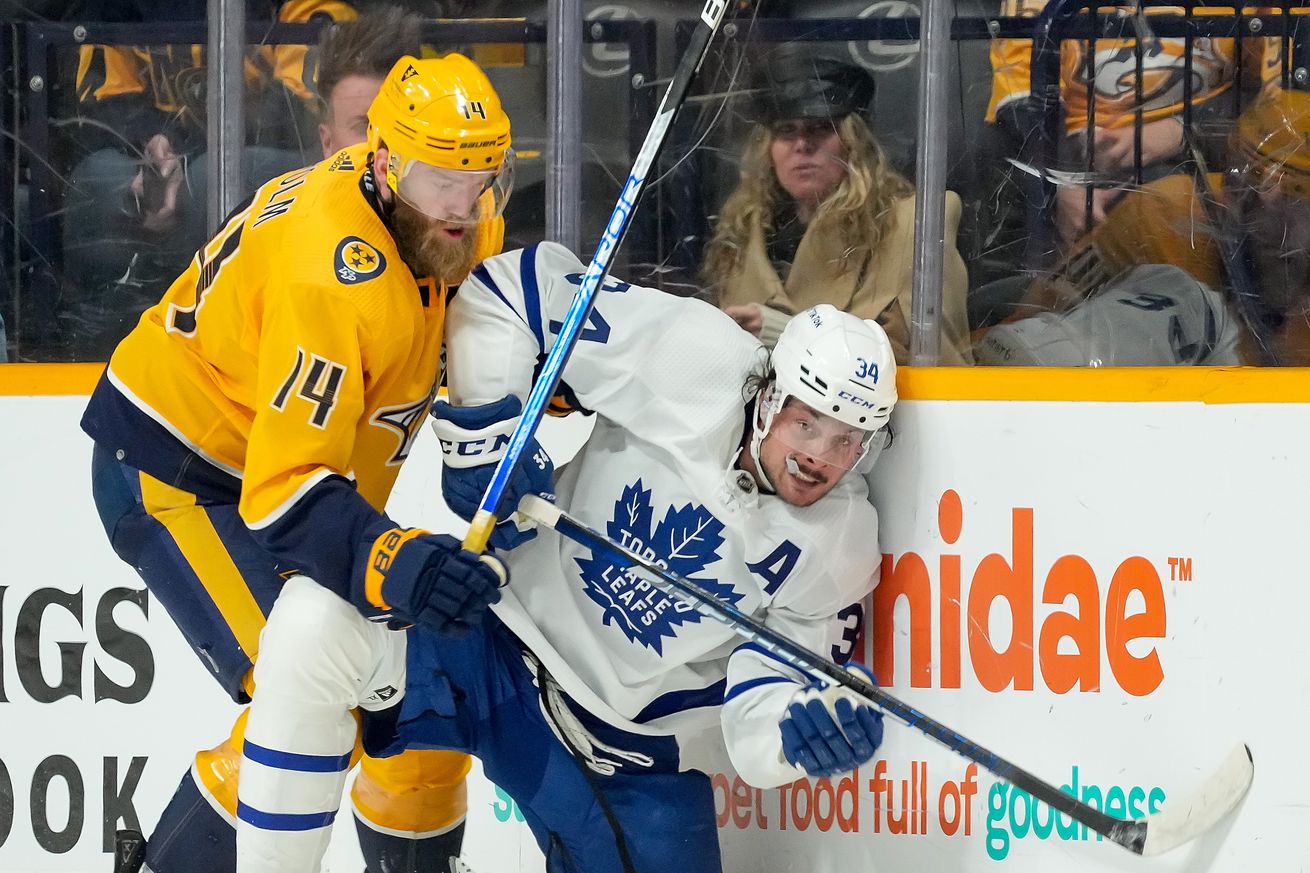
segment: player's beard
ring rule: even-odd
[[[400,255],[419,276],[431,276],[449,285],[454,285],[463,281],[475,265],[474,248],[477,230],[476,226],[465,227],[461,236],[453,238],[441,228],[454,227],[430,218],[397,197],[392,217],[393,233]]]

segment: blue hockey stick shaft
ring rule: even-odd
[[[540,422],[546,407],[560,380],[564,367],[591,312],[611,259],[627,232],[643,191],[646,179],[662,148],[677,111],[684,101],[691,84],[707,53],[710,43],[722,20],[729,0],[706,0],[698,25],[662,101],[578,290],[526,402],[519,422],[497,467],[463,543],[464,548],[480,553],[484,550],[496,523],[508,484]]]
[[[558,506],[529,494],[520,501],[519,512],[613,562],[617,567],[638,569],[658,588],[693,605],[699,612],[726,625],[740,636],[811,677],[850,689],[902,723],[923,733],[1004,780],[1136,854],[1155,855],[1195,838],[1231,811],[1246,793],[1253,775],[1250,750],[1243,745],[1233,752],[1197,798],[1139,820],[1119,820],[1044,781],[840,666],[770,628],[700,586],[617,543],[573,517]]]

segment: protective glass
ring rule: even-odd
[[[1253,159],[1249,157],[1247,165],[1239,171],[1241,176],[1247,185],[1263,194],[1278,193],[1286,196],[1292,200],[1303,200],[1310,199],[1310,176],[1295,169],[1287,168],[1277,163],[1258,156]]]
[[[830,120],[823,118],[809,118],[807,119],[791,119],[779,121],[772,123],[769,128],[771,136],[775,139],[786,140],[804,139],[809,140],[817,140],[837,133],[836,120]]]
[[[407,204],[431,218],[458,225],[472,226],[502,213],[512,191],[514,172],[514,152],[508,149],[499,170],[457,170],[438,167],[414,159],[402,160],[397,177],[396,192]]]
[[[875,432],[858,429],[814,410],[802,403],[794,400],[774,416],[769,435],[798,456],[818,460],[844,471],[852,469],[865,455]]]

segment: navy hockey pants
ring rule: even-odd
[[[605,724],[574,706],[569,709],[591,736],[606,745],[642,757],[646,765],[624,761],[610,776],[591,771],[556,735],[543,712],[543,699],[521,645],[493,614],[477,629],[459,638],[415,628],[409,631],[406,696],[397,708],[365,716],[364,743],[369,754],[391,754],[406,748],[440,748],[467,751],[481,759],[486,775],[514,797],[545,856],[549,873],[719,873],[721,868],[713,793],[709,778],[699,771],[679,771],[675,739],[635,735]]]

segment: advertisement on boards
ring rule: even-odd
[[[1235,815],[1193,844],[1156,859],[1139,859],[911,728],[889,721],[877,757],[852,774],[761,791],[745,784],[710,751],[715,804],[726,871],[1153,871],[1298,870],[1310,863],[1299,750],[1310,699],[1302,667],[1310,658],[1301,624],[1309,606],[1299,497],[1310,489],[1310,408],[1299,404],[905,402],[897,409],[896,438],[871,476],[880,518],[882,581],[866,605],[857,653],[893,695],[1086,803],[1123,818],[1145,816],[1189,795],[1236,744],[1248,743],[1256,761],[1256,781]],[[0,873],[108,871],[113,830],[130,825],[149,831],[195,753],[224,739],[236,713],[134,572],[112,554],[89,498],[89,445],[76,426],[84,397],[0,398],[0,472],[6,485],[0,549]],[[514,800],[474,772],[465,858],[475,873],[540,873],[543,864]],[[425,432],[399,482],[389,511],[409,523],[454,530],[440,497],[437,451]],[[348,816],[341,817],[325,867],[330,872],[362,869]],[[586,427],[553,423],[547,444],[557,459],[567,458]]]
[[[1310,484],[1310,454],[1302,438],[1310,421],[1305,406],[924,401],[898,406],[896,439],[871,475],[883,549],[882,580],[872,595],[860,655],[893,695],[1069,794],[1118,818],[1139,818],[1186,799],[1237,746],[1250,745],[1256,778],[1236,814],[1187,847],[1150,859],[1135,856],[909,727],[889,722],[880,755],[853,775],[758,792],[725,773],[714,778],[726,869],[906,871],[1302,870],[1310,861],[1298,740],[1310,693],[1301,668],[1310,655],[1302,624],[1310,603],[1297,498]]]

